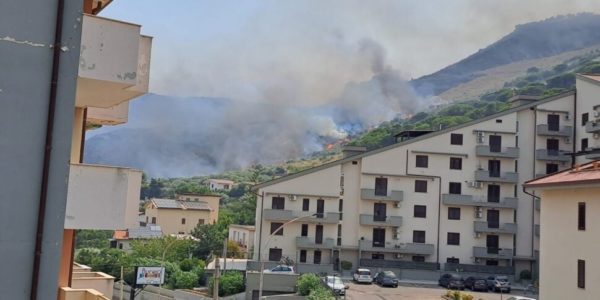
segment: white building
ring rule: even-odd
[[[257,201],[255,252],[254,259],[278,260],[283,256],[291,258],[303,265],[319,264],[322,271],[338,270],[341,260],[351,261],[353,266],[394,268],[412,270],[439,270],[504,274],[518,274],[523,270],[535,271],[539,249],[539,239],[534,229],[539,222],[539,211],[533,197],[523,192],[521,186],[525,181],[571,167],[571,158],[567,153],[579,150],[581,133],[591,125],[580,126],[582,113],[590,113],[600,105],[600,99],[593,96],[600,91],[598,79],[592,76],[578,76],[577,85],[586,91],[570,92],[544,99],[517,97],[511,100],[513,108],[472,122],[408,139],[380,149],[347,156],[340,160],[260,184],[255,187],[262,196]],[[279,225],[299,217],[304,217],[289,224],[280,232],[270,236]],[[600,146],[596,141],[587,145]]]
[[[254,244],[255,226],[231,224],[229,227],[228,239],[237,243],[245,253],[251,254]]]
[[[232,189],[234,185],[234,182],[230,180],[222,179],[209,179],[208,181],[210,190],[212,191],[221,190],[228,191]]]

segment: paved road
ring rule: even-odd
[[[440,300],[442,295],[446,293],[446,290],[438,287],[407,286],[401,286],[397,288],[382,288],[375,284],[369,285],[350,283],[346,298],[348,300],[391,300],[404,299],[435,300]],[[509,295],[505,294],[501,296],[499,293],[486,293],[466,291],[468,293],[474,296],[474,299],[495,300],[506,299],[510,297]],[[512,295],[521,294],[513,292]],[[530,295],[529,297],[536,298]]]

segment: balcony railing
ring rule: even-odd
[[[498,224],[498,228],[490,227],[488,222],[482,221],[474,221],[474,231],[478,233],[484,233],[507,234],[516,234],[517,230],[517,224],[511,223],[502,223]]]
[[[375,268],[381,268],[385,269],[392,268],[404,269],[427,270],[434,271],[439,270],[439,263],[431,262],[416,262],[404,260],[372,259],[360,259],[360,267]]]
[[[140,35],[140,26],[120,21],[84,14],[82,24],[81,47],[76,96],[76,107],[98,107],[105,108],[112,107],[148,92],[150,57],[152,38]]]
[[[512,259],[513,257],[513,249],[497,248],[477,247],[473,247],[473,256],[479,258],[502,259]]]
[[[494,176],[490,176],[495,175],[486,170],[476,170],[475,173],[475,180],[478,181],[488,182],[509,183],[518,183],[518,173],[512,172],[504,172],[497,175],[501,175],[498,177]]]
[[[444,268],[445,271],[454,272],[458,271],[466,273],[481,273],[498,274],[513,275],[515,272],[514,267],[508,266],[492,266],[472,264],[457,264],[445,263]]]
[[[331,212],[327,212],[320,215],[314,216],[315,212],[297,211],[288,210],[268,209],[263,209],[263,219],[271,221],[288,221],[300,217],[305,217],[300,221],[304,222],[319,223],[331,224],[338,223],[340,219],[340,213]]]
[[[402,217],[398,216],[386,216],[382,218],[376,217],[374,215],[362,214],[360,216],[360,224],[362,225],[373,226],[383,226],[400,227],[402,224]]]
[[[479,197],[470,195],[448,194],[442,194],[442,200],[443,204],[448,205],[476,206],[483,207],[501,208],[505,208],[518,209],[518,198],[506,197],[501,198],[499,202],[488,202],[487,197]]]
[[[537,134],[543,136],[555,136],[568,137],[572,135],[572,127],[570,126],[560,126],[558,131],[549,130],[548,125],[546,124],[540,124],[536,126],[536,128]]]
[[[599,133],[600,131],[600,122],[598,122],[588,121],[585,126],[585,129],[587,133]]]
[[[329,249],[334,248],[335,242],[333,238],[327,238],[323,239],[322,243],[316,243],[316,241],[314,238],[304,237],[296,237],[296,244],[297,248],[312,249]]]
[[[488,145],[477,145],[476,148],[476,156],[487,157],[510,158],[518,158],[519,156],[519,148],[513,147],[508,147],[504,148],[499,152],[494,152],[490,151],[490,146]]]
[[[65,229],[93,229],[112,230],[132,228],[138,226],[138,215],[142,172],[127,168],[80,164],[72,164],[70,170],[65,218]]]
[[[554,161],[567,162],[571,161],[571,157],[564,154],[568,152],[566,151],[557,150],[543,149],[537,149],[536,152],[536,159],[538,160],[549,161]]]
[[[93,289],[75,289],[68,287],[61,287],[59,290],[58,300],[110,300],[110,298],[106,297],[101,293]]]
[[[380,247],[374,245],[373,241],[369,240],[359,240],[359,249],[362,251],[378,252],[395,253],[405,254],[426,255],[433,255],[435,246],[431,244],[411,243],[387,242]]]
[[[375,191],[376,190],[372,189],[363,188],[362,190],[361,188],[361,197],[363,200],[367,200],[388,201],[399,202],[403,200],[403,191],[392,190],[388,195],[384,196],[379,195],[375,195]]]

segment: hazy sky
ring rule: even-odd
[[[152,56],[151,91],[157,93],[181,96],[207,96],[226,97],[249,101],[276,101],[281,103],[313,105],[325,103],[338,96],[349,83],[369,80],[373,74],[373,57],[363,45],[365,40],[380,46],[385,54],[382,63],[408,79],[428,74],[459,60],[499,39],[513,30],[515,25],[544,19],[555,15],[582,12],[600,12],[600,1],[549,0],[539,1],[510,0],[498,1],[475,0],[403,1],[327,1],[323,0],[305,1],[224,1],[177,0],[173,1],[131,0],[116,0],[100,15],[141,24],[143,33],[154,37]]]

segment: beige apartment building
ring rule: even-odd
[[[189,234],[199,224],[211,224],[216,222],[218,218],[220,196],[184,194],[185,195],[177,195],[177,199],[162,199],[152,198],[145,206],[146,226],[159,225],[164,235],[179,234],[177,235]]]
[[[243,225],[231,224],[229,226],[228,239],[237,243],[245,253],[250,254],[252,253],[254,245],[255,226],[249,225]]]
[[[593,114],[600,102],[594,95],[600,92],[599,82],[589,75],[577,76],[577,89],[585,85],[586,92],[570,92],[544,99],[520,96],[511,99],[512,108],[462,125],[434,132],[411,131],[400,134],[396,144],[362,153],[356,148],[337,161],[260,184],[255,187],[261,196],[257,201],[255,251],[254,259],[277,261],[283,256],[293,258],[299,265],[298,270],[338,271],[340,260],[352,261],[353,267],[393,268],[405,271],[403,276],[411,276],[409,270],[418,270],[421,277],[428,271],[458,271],[470,273],[519,274],[523,269],[536,273],[540,246],[536,229],[539,222],[539,204],[534,197],[523,192],[521,185],[528,180],[571,167],[571,152],[578,150],[582,131],[589,130],[590,125],[580,126],[582,113]],[[281,232],[274,231],[288,221]]]
[[[542,250],[540,254],[540,299],[598,299],[600,295],[600,287],[596,284],[600,279],[600,262],[597,257],[600,252],[600,244],[597,239],[600,231],[600,223],[597,217],[600,212],[600,161],[595,161],[553,175],[530,181],[525,186],[528,191],[533,191],[541,197],[540,222],[540,246]]]

